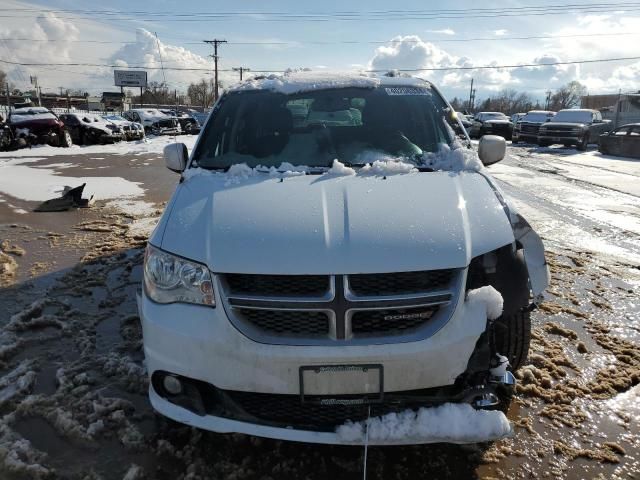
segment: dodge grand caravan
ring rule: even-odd
[[[182,177],[150,240],[145,254],[143,287],[138,299],[153,408],[176,421],[218,432],[236,432],[281,439],[325,443],[349,443],[335,432],[341,424],[396,412],[451,403],[479,410],[500,407],[500,391],[515,382],[512,373],[526,360],[530,338],[530,313],[549,282],[541,239],[509,204],[484,166],[503,159],[506,142],[498,136],[484,136],[475,152],[468,137],[462,144],[454,132],[455,114],[434,85],[424,80],[397,76],[315,75],[304,72],[246,80],[219,98],[190,155],[183,143],[165,147],[166,165]]]

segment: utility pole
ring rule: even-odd
[[[214,93],[214,102],[217,101],[219,93],[218,90],[218,45],[223,43],[227,43],[227,40],[216,39],[211,40],[204,40],[204,43],[211,44],[214,46],[214,53],[212,56],[214,60],[214,74],[215,78]]]
[[[546,92],[546,97],[545,110],[549,110],[550,106],[551,96],[552,92],[550,90]]]
[[[472,113],[473,108],[475,99],[475,95],[476,91],[473,87],[474,80],[472,77],[471,82],[468,107],[469,113]]]
[[[241,83],[243,79],[243,72],[247,72],[251,70],[250,68],[246,67],[233,67],[232,70],[235,71],[239,72],[240,78]]]
[[[30,82],[34,87],[38,101],[38,106],[41,106],[41,99],[40,92],[41,88],[39,88],[38,84],[38,80],[37,76],[30,76]]]
[[[6,86],[6,91],[7,111],[7,118],[5,119],[8,123],[8,120],[11,115],[11,110],[10,93],[9,84],[7,81]]]

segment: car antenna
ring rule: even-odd
[[[168,87],[166,79],[166,75],[163,62],[159,41],[157,34],[157,32],[153,32],[156,39],[156,45],[158,50],[159,58],[161,64],[161,68],[163,79],[164,84]],[[177,139],[177,135],[175,132],[173,136],[175,148],[178,149]],[[179,181],[181,184],[184,179],[182,172],[181,173]],[[177,114],[177,105],[176,107],[176,116]]]

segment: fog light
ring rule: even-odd
[[[166,375],[163,380],[163,386],[166,391],[170,394],[175,395],[182,393],[183,388],[181,383],[179,379],[170,375]]]

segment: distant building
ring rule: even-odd
[[[602,95],[588,95],[581,97],[581,108],[588,109],[603,110],[607,110],[613,107],[616,103],[618,99],[618,94],[604,94]]]

